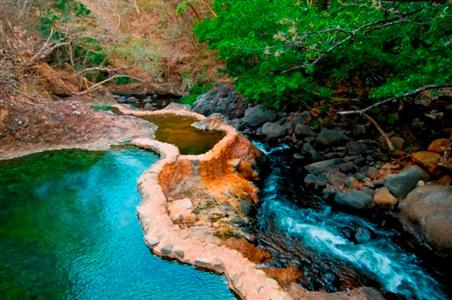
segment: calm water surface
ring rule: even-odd
[[[100,153],[75,150],[42,153],[15,160],[0,162],[0,299],[213,299],[234,299],[223,277],[196,270],[190,266],[163,260],[152,255],[144,243],[142,231],[136,215],[136,207],[141,200],[135,184],[141,173],[159,158],[153,153],[131,148]]]

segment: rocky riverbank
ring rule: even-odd
[[[230,124],[250,137],[263,141],[271,145],[286,144],[292,149],[292,163],[297,165],[304,177],[299,183],[308,187],[325,200],[331,202],[345,210],[360,213],[373,214],[378,212],[379,216],[398,219],[406,232],[410,233],[420,246],[433,252],[440,257],[451,257],[452,244],[442,231],[452,232],[452,200],[452,192],[449,186],[452,182],[452,140],[446,136],[432,141],[428,147],[411,153],[407,151],[408,144],[404,138],[396,135],[389,136],[390,144],[395,148],[393,152],[389,151],[387,142],[381,137],[373,135],[371,124],[360,123],[336,117],[328,120],[319,125],[319,112],[315,109],[298,112],[287,113],[268,110],[262,105],[249,105],[231,86],[220,86],[215,91],[200,96],[194,105],[193,110],[205,114],[223,114]]]

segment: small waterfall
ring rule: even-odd
[[[366,276],[378,282],[385,291],[396,293],[410,299],[447,299],[447,297],[441,290],[440,284],[423,270],[417,257],[413,254],[405,251],[392,241],[392,238],[397,236],[398,232],[379,229],[371,222],[363,218],[342,212],[333,211],[331,206],[323,204],[314,208],[302,208],[285,199],[281,191],[284,180],[276,163],[272,161],[271,173],[266,179],[262,193],[262,205],[259,212],[259,225],[261,232],[277,231],[269,234],[282,235],[285,240],[295,240],[301,244],[304,249],[315,254],[315,259],[329,260],[344,267],[351,266]],[[372,233],[372,238],[367,241],[359,243],[345,237],[342,230],[351,224],[354,226],[361,227]],[[264,153],[273,153],[287,147],[282,146],[267,150],[263,144],[255,142],[256,146]]]

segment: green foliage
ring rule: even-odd
[[[376,99],[405,93],[424,85],[450,83],[452,66],[451,19],[450,4],[446,0],[442,3],[427,1],[412,2],[364,0],[360,1],[348,0],[315,1],[309,0],[213,0],[218,17],[205,20],[194,28],[200,42],[207,42],[210,48],[218,51],[219,55],[226,63],[225,71],[237,79],[237,88],[250,100],[265,101],[271,105],[278,106],[287,101],[307,100],[330,97],[338,92],[338,88],[342,83],[359,82],[358,91],[345,96]]]
[[[203,94],[207,92],[212,88],[212,84],[210,83],[208,84],[203,85],[201,84],[197,84],[193,86],[190,90],[189,95],[185,96],[180,99],[180,103],[185,104],[191,105],[195,102],[199,95]]]
[[[39,28],[44,37],[49,38],[55,43],[66,41],[70,42],[70,48],[62,48],[51,58],[58,63],[73,63],[76,69],[81,69],[102,66],[108,64],[108,56],[95,37],[83,34],[84,28],[81,21],[90,16],[91,12],[85,5],[76,1],[66,0],[53,0],[51,6],[42,8]],[[87,75],[88,79],[97,81],[104,78],[103,74],[96,72]]]

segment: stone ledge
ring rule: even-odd
[[[202,155],[180,155],[178,150],[175,146],[150,139],[142,138],[133,140],[131,144],[143,148],[153,150],[160,154],[161,159],[149,169],[143,173],[138,182],[138,186],[142,197],[142,202],[137,209],[139,218],[143,228],[145,241],[155,255],[173,259],[207,270],[226,275],[229,286],[239,298],[253,300],[274,299],[292,299],[289,295],[283,290],[275,280],[269,277],[253,263],[248,260],[238,251],[212,243],[198,236],[193,236],[189,230],[181,228],[173,223],[167,211],[167,200],[164,190],[171,187],[165,186],[165,177],[173,175],[178,169],[175,165],[195,161],[199,164],[201,177],[203,177],[203,168],[217,171],[207,176],[221,176],[225,171],[224,160],[230,157],[228,152],[242,137],[233,128],[225,124],[220,124],[214,129],[226,131],[225,137],[215,145],[213,149]],[[193,116],[199,120],[204,120],[204,116],[187,111],[175,110],[163,110],[151,112],[134,111],[118,106],[122,113],[140,116],[155,114],[173,113],[178,115]],[[240,149],[240,151],[251,151],[248,149]],[[257,151],[251,146],[252,151]]]

